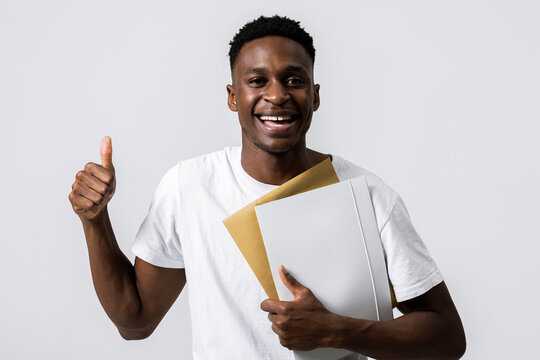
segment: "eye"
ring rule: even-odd
[[[251,86],[255,87],[259,87],[265,84],[265,79],[260,77],[256,77],[248,80],[248,84]]]
[[[286,83],[290,86],[299,86],[304,84],[304,82],[302,78],[296,77],[291,77],[287,79]]]

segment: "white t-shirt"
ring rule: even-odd
[[[292,352],[280,345],[277,335],[273,332],[266,313],[260,309],[260,303],[268,297],[222,222],[223,219],[275,188],[276,186],[262,183],[249,176],[241,166],[241,147],[228,147],[223,150],[178,163],[165,174],[158,186],[151,203],[149,211],[137,234],[132,250],[136,256],[156,266],[174,268],[185,268],[186,273],[192,322],[193,360],[212,359],[251,360],[256,359],[293,360]],[[403,203],[396,193],[373,174],[333,154],[333,165],[340,180],[350,179],[361,175],[366,175],[385,254],[389,276],[398,301],[408,300],[424,293],[443,280],[442,276],[423,243],[413,227]]]

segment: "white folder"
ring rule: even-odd
[[[383,250],[371,199],[365,177],[361,176],[356,178],[254,207],[257,217],[277,291],[281,300],[288,301],[293,300],[293,296],[281,281],[278,272],[278,265],[283,264],[289,273],[302,284],[310,289],[329,311],[345,316],[380,321],[391,320],[393,316],[388,278]],[[320,348],[312,351],[294,351],[295,360],[336,360],[353,352],[344,349]]]

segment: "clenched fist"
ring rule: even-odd
[[[90,220],[94,220],[100,215],[107,204],[111,199],[115,191],[115,171],[112,162],[112,145],[111,138],[107,136],[102,139],[100,151],[102,164],[88,163],[85,165],[84,170],[79,171],[76,175],[76,179],[72,186],[72,190],[69,195],[69,199],[75,212],[83,219]]]

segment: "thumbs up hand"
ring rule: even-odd
[[[294,297],[294,301],[279,301],[271,299],[264,300],[261,304],[261,309],[269,313],[268,318],[272,324],[272,330],[278,335],[281,345],[292,350],[297,350],[306,351],[321,347],[329,347],[330,343],[329,334],[336,333],[336,320],[337,316],[326,309],[322,303],[317,299],[310,289],[301,284],[281,265],[279,269],[279,274],[281,279],[284,284],[291,292]]]
[[[99,217],[115,192],[115,171],[112,162],[112,142],[110,137],[107,136],[102,139],[100,151],[101,159],[101,165],[93,163],[87,163],[84,168],[76,174],[76,179],[72,186],[72,190],[69,195],[69,199],[75,212],[81,219],[90,220],[94,220]]]

